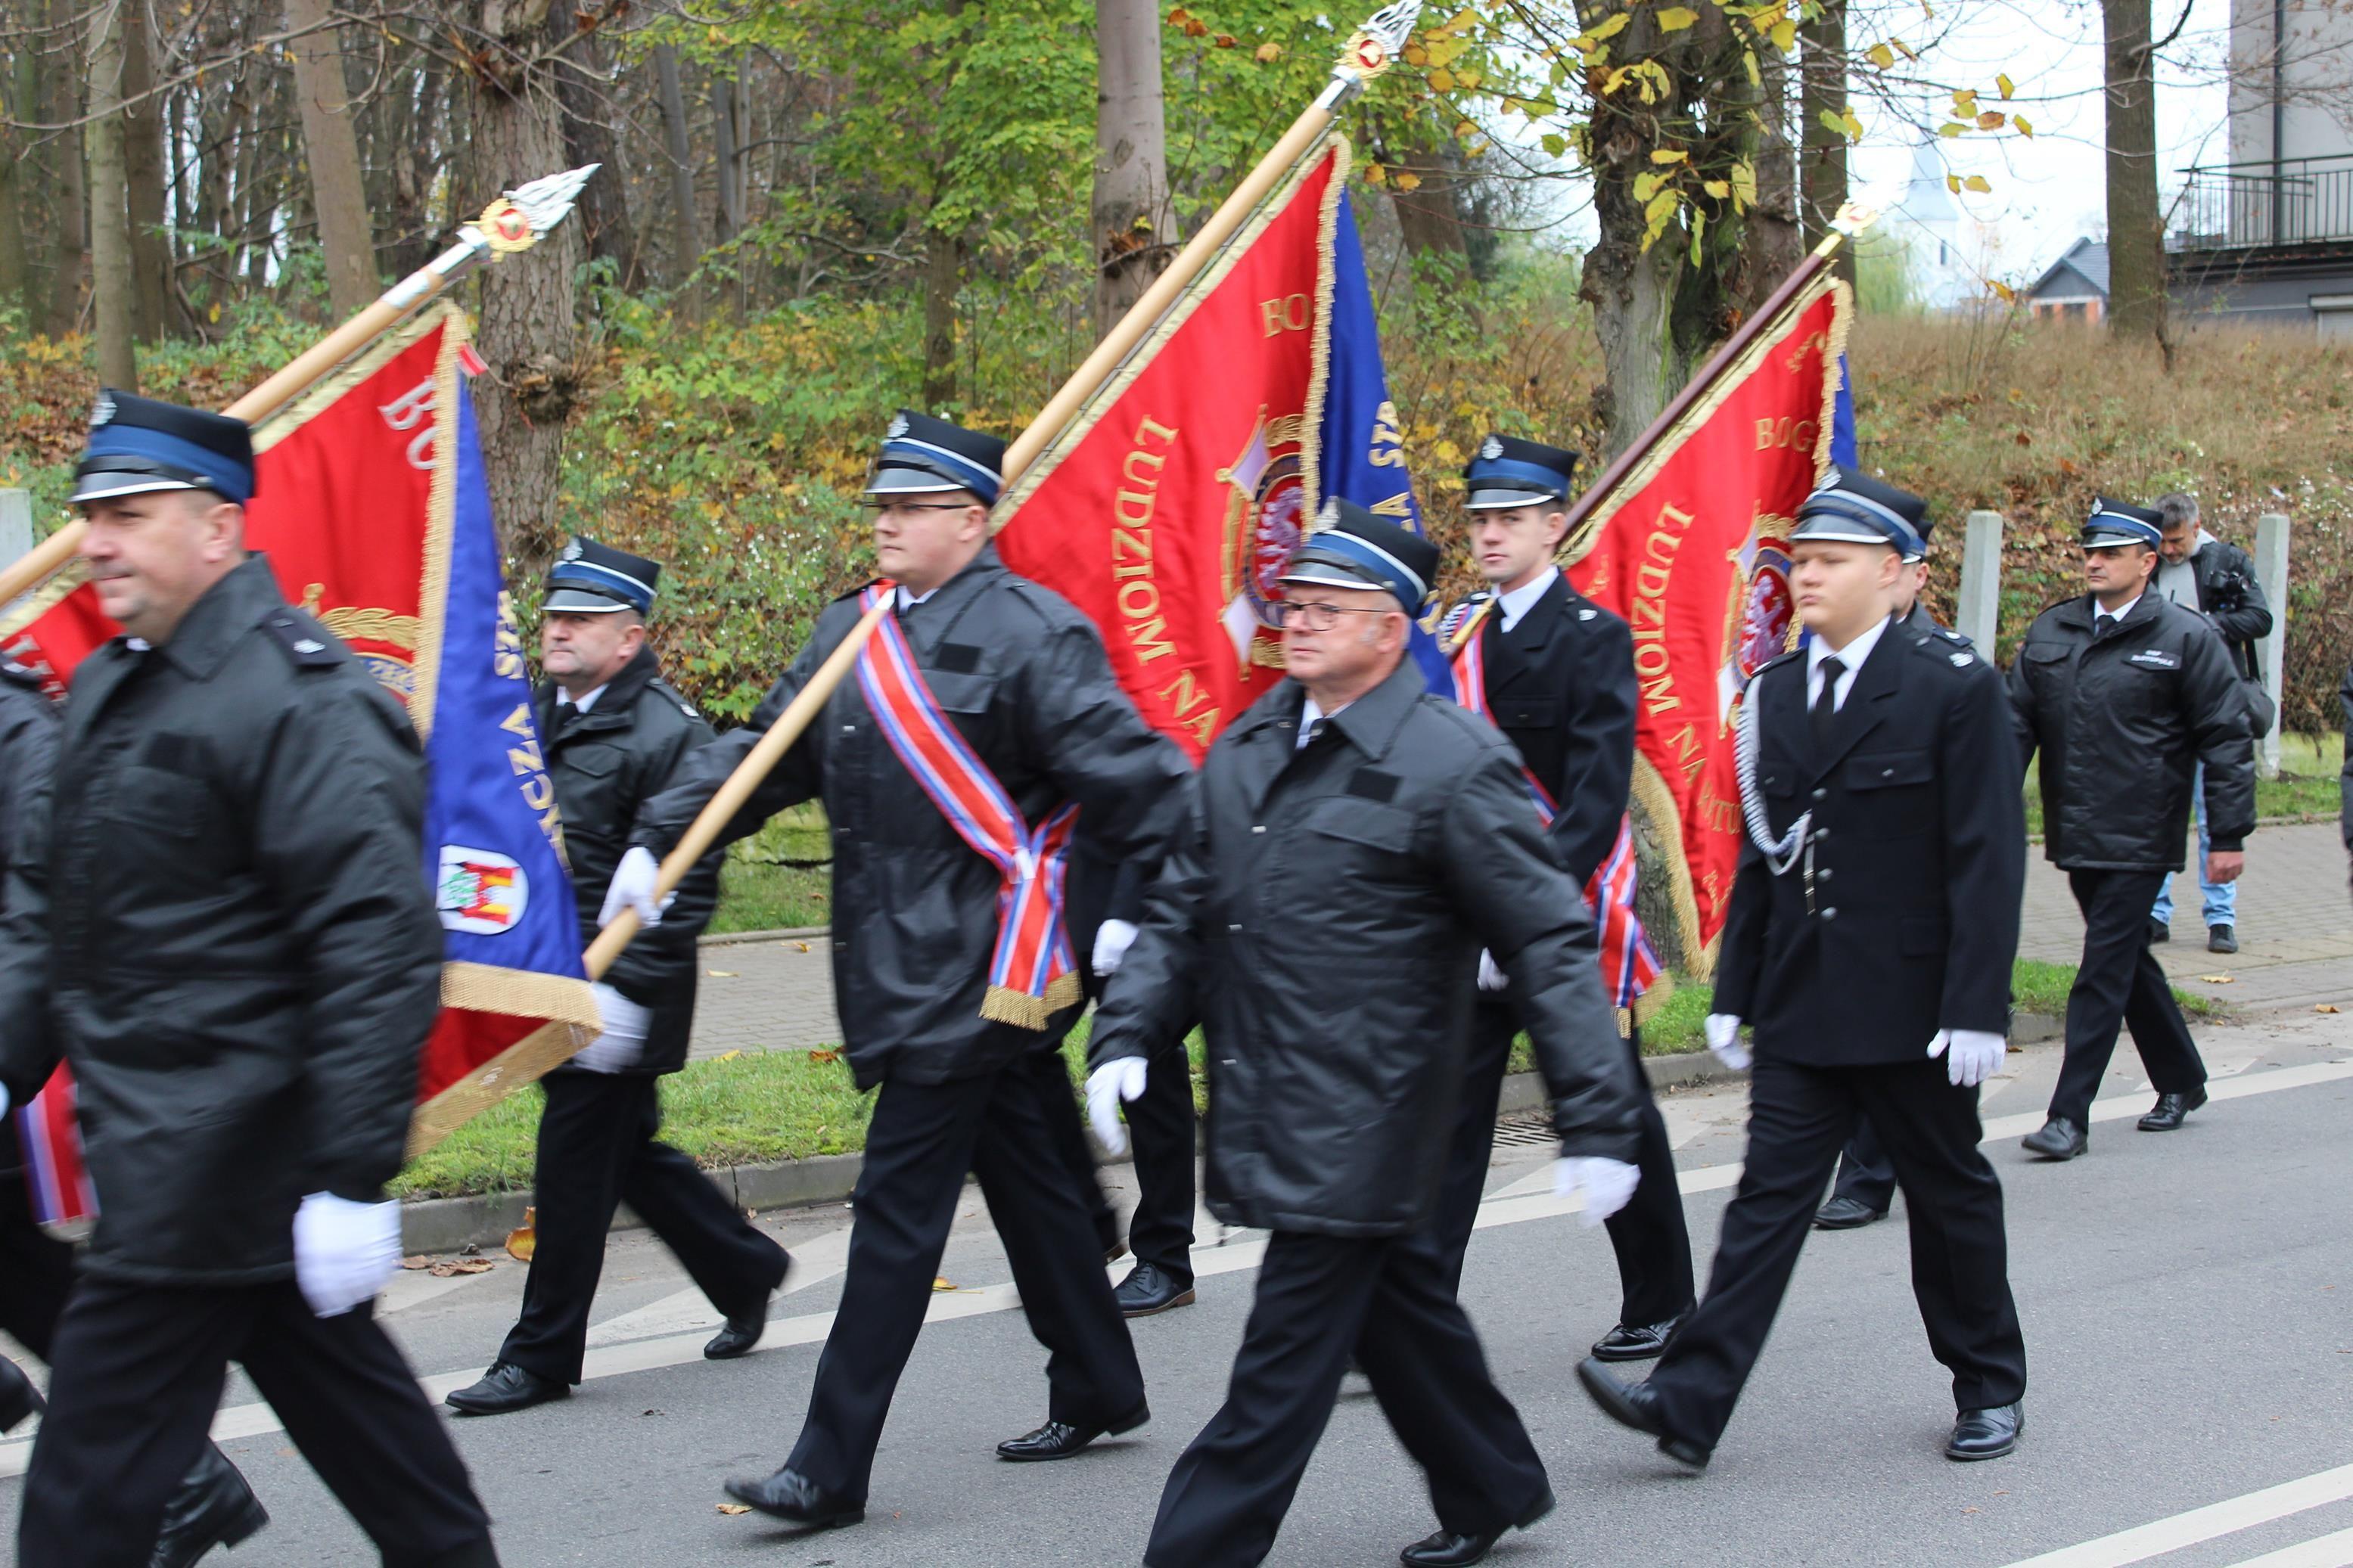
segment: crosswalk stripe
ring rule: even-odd
[[[2200,1508],[2116,1533],[2011,1563],[2007,1568],[2120,1568],[2353,1497],[2353,1465],[2348,1465]],[[2276,1568],[2272,1558],[2256,1559],[2267,1568]]]
[[[2231,1568],[2345,1568],[2353,1563],[2353,1530],[2345,1530],[2233,1564]]]

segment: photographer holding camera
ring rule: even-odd
[[[2276,703],[2261,685],[2253,642],[2272,633],[2274,617],[2247,553],[2204,531],[2196,498],[2178,491],[2155,502],[2161,518],[2160,562],[2152,584],[2160,596],[2205,615],[2221,635],[2249,699],[2252,732],[2259,741],[2276,720]],[[2236,953],[2236,883],[2207,883],[2203,868],[2209,844],[2201,771],[2191,790],[2198,803],[2199,872],[2209,952]],[[2166,879],[2151,912],[2150,941],[2168,942],[2173,908],[2171,878]]]

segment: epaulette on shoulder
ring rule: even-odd
[[[303,613],[289,606],[271,611],[263,620],[262,627],[299,669],[322,669],[337,668],[344,662],[345,655],[333,636]]]
[[[673,704],[688,720],[700,721],[702,717],[695,707],[680,692],[663,679],[657,677],[649,683],[649,689],[659,693]]]
[[[1958,632],[1939,626],[1915,639],[1913,646],[1921,656],[1936,664],[1949,664],[1952,668],[1964,669],[1981,662],[1971,640]]]
[[[1760,667],[1750,678],[1751,683],[1759,679],[1768,670],[1802,658],[1803,647],[1787,650]]]

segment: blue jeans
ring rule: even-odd
[[[2194,867],[2201,891],[2204,923],[2210,928],[2219,925],[2235,925],[2236,882],[2216,884],[2206,881],[2206,859],[2211,848],[2203,795],[2203,763],[2198,764],[2193,775],[2193,805],[2198,833],[2198,858]],[[2150,916],[2158,923],[2169,925],[2173,911],[2172,876],[2168,874],[2162,883]]]

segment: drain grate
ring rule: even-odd
[[[1548,1110],[1517,1112],[1502,1118],[1497,1124],[1493,1142],[1499,1146],[1544,1146],[1556,1142]]]

